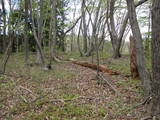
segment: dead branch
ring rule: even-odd
[[[148,97],[142,102],[134,106],[133,105],[133,109],[138,107],[141,106],[148,104],[149,104],[152,98],[150,95],[149,97]]]
[[[102,80],[106,82],[107,84],[111,89],[112,90],[114,91],[117,96],[120,96],[120,94],[116,88],[112,86],[110,82],[109,81],[105,79],[103,75],[99,74],[99,76],[98,77]]]
[[[82,99],[92,100],[96,98],[92,97],[88,97],[84,96],[80,96],[72,99],[54,99],[48,102],[51,102],[49,103],[62,102],[68,102],[77,100]]]
[[[83,16],[80,16],[70,28],[64,33],[65,35],[73,29],[77,24],[81,18]]]
[[[36,98],[36,94],[35,96],[34,93],[29,89],[20,85],[19,88],[23,89],[27,91],[31,94],[34,99]]]

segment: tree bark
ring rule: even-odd
[[[37,34],[38,40],[42,48],[42,44],[43,32],[43,28],[44,30],[43,25],[44,20],[43,16],[44,12],[43,14],[43,5],[44,1],[42,0],[40,0],[40,16],[39,14],[37,18],[39,19],[37,19],[38,27],[38,33]],[[39,50],[38,49],[37,47],[37,58],[36,62],[39,64],[41,64],[42,63],[41,54]]]
[[[152,67],[153,77],[151,85],[152,89],[152,109],[151,107],[152,116],[159,116],[160,112],[160,21],[159,23],[160,17],[160,0],[153,0],[152,11]],[[157,120],[160,120],[160,117],[157,117]]]
[[[127,0],[127,5],[129,17],[131,28],[133,35],[134,39],[135,38],[136,49],[137,55],[136,53],[136,58],[138,70],[140,77],[141,80],[144,87],[144,91],[145,97],[148,97],[149,96],[151,91],[150,80],[150,76],[145,67],[145,62],[144,51],[142,42],[142,38],[138,23],[137,18],[134,2],[134,0]]]
[[[30,14],[32,19],[32,28],[35,40],[38,50],[40,54],[41,63],[44,68],[45,64],[45,59],[44,55],[41,44],[37,35],[35,26],[33,13],[32,10],[32,0],[30,0],[30,8],[29,6],[30,10]]]
[[[5,7],[4,0],[1,0],[2,7],[3,21],[3,46],[2,50],[3,48],[3,54],[5,52],[6,46],[6,12]]]
[[[56,59],[56,43],[57,39],[56,41],[57,37],[56,22],[56,8],[57,0],[53,0],[52,2],[51,0],[52,11],[51,24],[50,28],[51,27],[50,31],[51,29],[50,34],[50,49],[51,59],[54,60]]]
[[[82,0],[82,9],[81,7],[82,11],[82,20],[83,28],[83,32],[82,30],[83,36],[84,46],[83,47],[84,53],[87,53],[87,46],[88,48],[87,41],[87,30],[86,19],[85,6],[85,0]]]
[[[0,66],[0,74],[4,74],[6,70],[6,65],[9,59],[10,55],[12,51],[13,38],[11,38],[11,33],[9,36],[10,41],[9,39],[9,43],[4,54],[4,56]]]
[[[28,4],[29,6],[28,0],[25,0],[25,26],[24,31],[25,29],[24,34],[24,42],[25,46],[24,44],[25,48],[24,52],[25,50],[25,63],[28,64],[29,52],[29,47],[28,34],[28,20],[29,16],[28,11]]]
[[[139,78],[138,67],[137,69],[136,55],[137,54],[136,51],[135,40],[131,35],[130,37],[130,66],[131,74],[132,78]]]

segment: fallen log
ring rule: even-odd
[[[110,75],[118,75],[121,74],[116,71],[106,68],[107,67],[103,65],[99,65],[99,66],[96,64],[86,62],[78,61],[74,59],[70,59],[68,60],[75,64],[80,65],[84,67],[86,67],[96,70],[98,69],[100,72],[108,73]]]

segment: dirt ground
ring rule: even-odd
[[[96,77],[96,71],[89,68],[84,67],[74,64],[70,62],[64,62],[53,64],[53,70],[49,71],[42,71],[41,68],[35,66],[26,68],[20,61],[14,60],[9,62],[8,68],[7,75],[0,76],[0,120],[139,120],[145,112],[144,110],[144,106],[136,106],[143,101],[142,100],[143,91],[139,80],[133,80],[132,78],[128,78],[120,76],[111,76],[106,73],[101,73],[104,77],[105,81]],[[105,61],[104,59],[104,65],[109,66],[114,69],[111,62],[116,63],[115,61],[108,59]],[[117,95],[111,87],[114,87],[119,94]],[[88,60],[82,58],[81,60],[86,61]],[[107,82],[108,82],[112,85],[110,87]],[[118,62],[117,62],[119,67],[119,60]]]

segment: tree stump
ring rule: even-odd
[[[136,55],[136,51],[135,40],[132,35],[131,37],[130,35],[130,66],[131,74],[132,78],[139,78],[138,67],[137,69]]]

